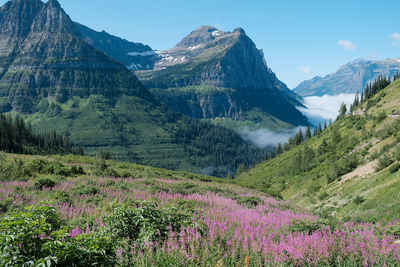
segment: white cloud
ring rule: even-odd
[[[311,68],[307,66],[300,66],[299,69],[300,71],[306,74],[310,74],[311,72]]]
[[[393,33],[390,37],[393,41],[392,45],[395,46],[400,46],[400,34],[398,33]]]
[[[252,142],[256,146],[260,148],[276,147],[278,143],[283,144],[287,142],[289,138],[294,136],[299,130],[301,128],[302,128],[304,134],[306,127],[300,127],[294,128],[290,130],[277,132],[272,131],[264,128],[256,130],[251,130],[247,127],[239,133],[244,140]]]
[[[339,47],[343,47],[346,51],[354,51],[356,48],[356,44],[350,41],[346,40],[339,40],[337,44]]]
[[[332,120],[336,119],[339,113],[340,104],[345,103],[349,107],[353,103],[355,95],[353,94],[341,94],[336,96],[325,95],[321,97],[316,96],[306,97],[304,99],[304,104],[307,108],[303,108],[297,107],[304,115],[308,117],[309,121],[314,125],[316,125],[320,122]]]

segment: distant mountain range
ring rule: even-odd
[[[237,134],[225,128],[213,126],[171,111],[159,103],[134,75],[123,65],[92,46],[100,47],[117,57],[123,49],[130,52],[134,60],[138,53],[146,53],[149,48],[143,45],[130,43],[103,33],[96,33],[85,27],[72,22],[56,0],[50,0],[45,3],[39,0],[11,0],[0,8],[0,107],[3,112],[13,112],[23,114],[38,131],[56,130],[69,136],[71,141],[83,147],[91,155],[101,148],[109,150],[116,158],[161,167],[199,172],[204,168],[221,168],[219,175],[234,171],[239,164],[253,164],[262,156],[262,152],[241,139]],[[100,34],[102,38],[92,38]],[[133,64],[127,60],[125,64]]]
[[[301,83],[295,88],[292,90],[303,97],[312,96],[332,95],[361,93],[365,88],[367,84],[375,79],[380,75],[390,76],[392,77],[398,72],[400,72],[400,59],[374,60],[368,60],[361,58],[343,66],[337,71],[324,77],[317,76],[310,80],[305,81]]]
[[[188,35],[172,49],[165,51],[153,51],[147,46],[131,43],[103,32],[96,32],[80,25],[82,36],[91,44],[111,57],[123,63],[131,70],[136,70],[139,80],[150,90],[157,99],[173,110],[192,117],[211,121],[235,128],[242,127],[246,125],[255,128],[265,127],[276,130],[301,125],[308,125],[307,119],[295,107],[302,106],[302,99],[290,90],[281,82],[267,65],[263,54],[240,27],[232,32],[225,32],[210,26],[203,26]]]

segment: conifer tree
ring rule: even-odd
[[[342,117],[344,117],[347,112],[347,108],[345,103],[343,102],[340,107],[339,112],[339,118]]]
[[[282,147],[281,143],[278,143],[278,145],[276,149],[276,155],[279,155],[283,153]]]
[[[307,126],[306,133],[306,140],[307,140],[311,139],[311,131],[310,126]]]

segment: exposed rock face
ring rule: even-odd
[[[12,110],[26,115],[26,119],[39,131],[55,130],[60,133],[68,135],[72,142],[83,147],[86,153],[93,155],[100,149],[107,149],[119,160],[131,161],[159,167],[189,171],[199,171],[209,166],[214,166],[225,175],[234,171],[239,164],[253,165],[262,157],[263,152],[243,140],[239,135],[228,129],[207,124],[172,111],[159,103],[153,96],[124,65],[114,60],[82,39],[80,29],[65,13],[56,0],[50,0],[46,3],[36,0],[12,0],[0,8],[0,111],[5,112]]]
[[[267,65],[262,51],[257,49],[252,41],[240,27],[232,32],[224,32],[209,26],[203,26],[191,33],[173,48],[163,52],[157,52],[161,57],[156,63],[153,71],[136,72],[139,78],[153,93],[159,100],[175,110],[197,118],[204,118],[227,117],[237,120],[245,119],[243,114],[255,108],[293,125],[306,125],[308,120],[294,107],[302,105],[301,98],[287,88],[285,84],[281,82]],[[189,93],[181,88],[196,87]]]
[[[0,95],[2,102],[12,106],[15,110],[27,113],[34,112],[39,97],[54,97],[65,98],[69,96],[88,96],[92,94],[99,94],[107,96],[113,96],[123,93],[130,95],[136,95],[151,100],[152,96],[130,72],[122,65],[109,59],[106,55],[90,46],[80,38],[78,29],[61,8],[57,0],[51,0],[44,4],[39,0],[16,0],[6,3],[0,10]]]
[[[122,63],[129,69],[133,71],[140,70],[148,70],[154,68],[154,62],[158,60],[158,56],[149,46],[139,43],[134,43],[118,37],[109,34],[104,31],[100,32],[95,31],[83,25],[76,23],[76,27],[77,26],[83,39],[91,45],[103,52],[112,58]]]
[[[344,93],[350,94],[361,93],[365,88],[367,84],[375,79],[380,75],[393,76],[398,72],[400,72],[400,59],[372,60],[359,59],[343,66],[337,71],[324,77],[320,77],[318,76],[310,80],[305,81],[299,84],[294,90],[295,92],[304,97],[309,96],[338,95]]]

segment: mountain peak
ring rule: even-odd
[[[360,58],[359,58],[355,60],[348,64],[364,63],[368,62],[369,61],[362,57]]]
[[[219,30],[214,27],[210,26],[202,26],[197,29],[193,31],[188,35],[179,43],[178,43],[176,47],[183,48],[188,48],[197,46],[202,44],[207,43],[215,39],[215,37],[213,33]]]
[[[78,30],[74,23],[61,7],[60,3],[56,0],[49,0],[45,5],[45,6],[37,17],[32,27],[34,31],[58,32],[67,33],[75,35],[79,35]]]
[[[59,2],[57,1],[59,0],[50,0],[45,4],[48,5],[49,7],[58,8],[56,9],[61,9],[61,6]]]
[[[241,34],[246,35],[246,34],[243,28],[239,27],[239,28],[234,29],[233,33],[237,33]]]

